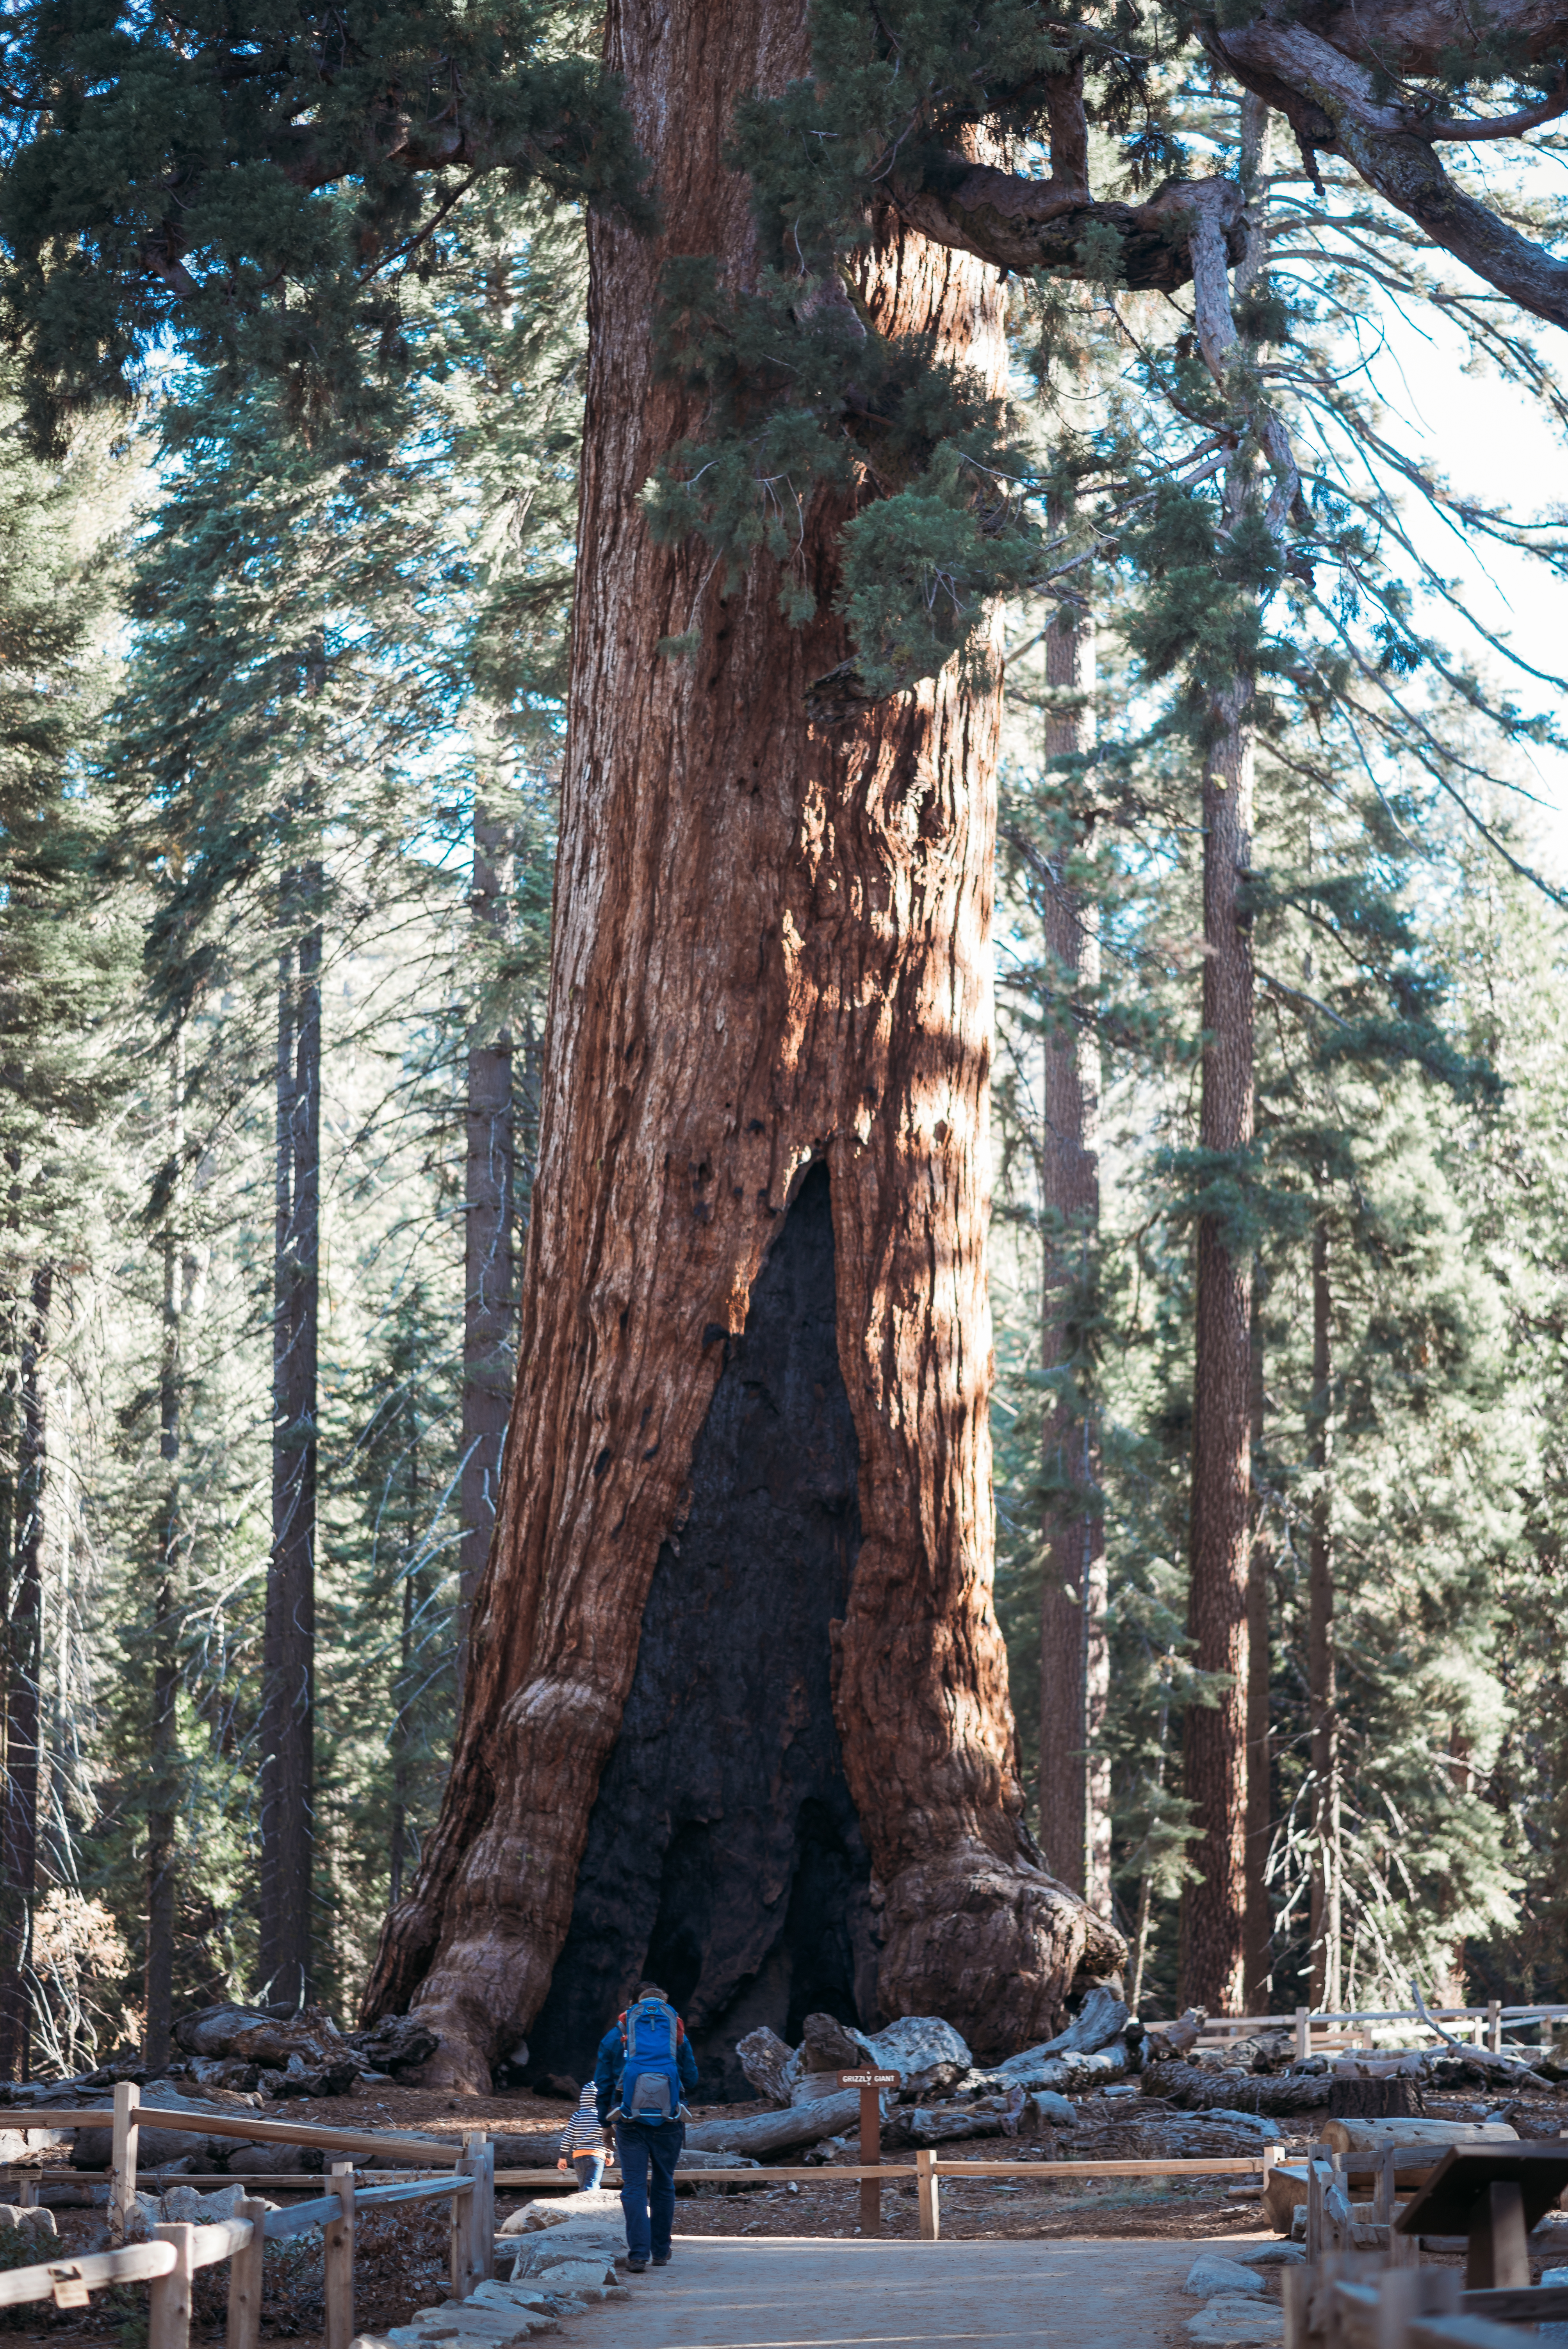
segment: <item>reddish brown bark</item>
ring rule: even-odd
[[[1330,1482],[1332,1457],[1332,1305],[1329,1235],[1326,1215],[1318,1213],[1313,1233],[1314,1371],[1308,1432],[1309,1460],[1314,1480],[1309,1542],[1308,1603],[1308,1671],[1313,1793],[1310,1894],[1310,1975],[1312,2005],[1319,2012],[1335,2012],[1340,2002],[1341,1954],[1340,1795],[1339,1791],[1334,1565]]]
[[[1264,1350],[1259,1300],[1259,1276],[1253,1268],[1251,1438],[1254,1509],[1248,1569],[1246,1723],[1246,1870],[1244,1996],[1247,2013],[1267,2013],[1271,1978],[1273,1922],[1266,1872],[1272,1830],[1272,1779],[1270,1723],[1271,1646],[1269,1622],[1270,1541],[1260,1489],[1265,1433],[1266,1402]]]
[[[465,1285],[463,1350],[460,1590],[457,1670],[459,1700],[466,1677],[471,1607],[489,1554],[497,1503],[500,1471],[515,1367],[512,1353],[513,1270],[512,1227],[515,1160],[511,1033],[491,1021],[475,1024],[469,1043],[465,1117]],[[504,933],[512,861],[508,830],[476,800],[470,904],[477,928],[492,938]]]
[[[277,1036],[272,1534],[264,1618],[261,1785],[261,1848],[258,1963],[265,1997],[303,2002],[310,1985],[314,1853],[314,1640],[320,1208],[321,870],[314,864],[285,875],[281,895],[281,918],[295,931],[280,954]]]
[[[1199,1833],[1190,1851],[1199,1875],[1183,1889],[1179,2001],[1219,2013],[1242,2011],[1245,1892],[1247,1609],[1250,1518],[1251,1258],[1216,1212],[1202,1216],[1197,1228],[1193,1462],[1191,1508],[1189,1630],[1199,1671],[1231,1676],[1213,1704],[1191,1704],[1184,1723],[1185,1790]],[[1212,738],[1203,772],[1204,1036],[1200,1141],[1205,1154],[1244,1153],[1253,1134],[1253,979],[1250,928],[1241,898],[1250,864],[1253,813],[1252,678],[1241,672],[1210,698]]]
[[[1040,1635],[1039,1814],[1041,1844],[1053,1872],[1106,1919],[1110,1915],[1109,1764],[1099,1748],[1109,1698],[1108,1582],[1103,1517],[1084,1497],[1099,1485],[1099,1433],[1093,1414],[1058,1392],[1046,1412],[1042,1461],[1050,1495],[1045,1515]],[[1041,904],[1045,939],[1072,1019],[1046,1038],[1041,1185],[1047,1226],[1043,1282],[1042,1367],[1047,1376],[1082,1353],[1074,1324],[1091,1288],[1099,1233],[1099,1037],[1091,1013],[1100,971],[1097,908],[1060,874]],[[1045,732],[1048,758],[1072,757],[1087,749],[1092,734],[1093,624],[1065,605],[1047,631],[1047,681],[1055,696]]]
[[[835,513],[809,516],[804,551],[822,590],[818,621],[790,632],[764,564],[719,603],[701,549],[655,546],[636,497],[660,452],[700,421],[693,401],[653,374],[649,333],[665,256],[717,250],[740,282],[758,268],[747,184],[720,163],[735,99],[805,73],[810,57],[802,0],[742,0],[657,11],[615,0],[606,36],[665,205],[662,242],[593,223],[588,413],[550,1021],[518,1377],[492,1557],[476,1603],[469,1687],[448,1795],[412,1895],[391,1918],[366,1999],[373,2013],[416,1999],[443,2041],[430,2075],[477,2087],[539,2012],[569,1925],[590,1811],[632,1688],[644,1602],[662,1545],[677,1552],[695,1447],[767,1251],[813,1161],[830,1170],[839,1357],[857,1445],[860,1543],[833,1641],[833,1714],[880,1902],[882,2008],[948,2013],[985,2048],[1027,2038],[1053,2020],[1086,1949],[1113,1963],[1120,1946],[1044,1873],[1023,1825],[1003,1650],[990,1599],[989,1324],[984,1288],[995,681],[966,686],[951,671],[831,732],[806,723],[805,689],[851,650],[830,610]],[[862,295],[887,331],[934,333],[939,351],[1001,378],[1000,290],[983,265],[896,233],[865,260]],[[696,628],[701,648],[686,662],[661,657],[658,639]]]

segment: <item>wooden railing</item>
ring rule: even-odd
[[[438,2140],[301,2123],[261,2121],[246,2114],[174,2111],[142,2106],[135,2085],[120,2084],[111,2107],[49,2112],[50,2127],[110,2128],[109,2228],[122,2238],[121,2247],[74,2260],[61,2259],[0,2273],[0,2308],[51,2299],[59,2307],[83,2307],[95,2289],[142,2281],[150,2284],[148,2349],[189,2349],[191,2280],[198,2268],[230,2261],[227,2349],[259,2349],[264,2243],[322,2229],[324,2251],[325,2349],[348,2349],[354,2334],[354,2269],[356,2219],[364,2211],[442,2199],[451,2201],[449,2277],[451,2297],[460,2302],[494,2271],[495,2151],[490,2137],[469,2133],[459,2149]],[[144,2123],[156,2127],[369,2156],[381,2161],[399,2152],[428,2168],[449,2167],[453,2175],[360,2186],[352,2160],[332,2164],[329,2191],[277,2209],[247,2196],[232,2218],[201,2224],[160,2223],[147,2244],[123,2243],[136,2203],[139,2129]]]
[[[1429,2007],[1425,2018],[1418,2009],[1316,2012],[1302,2006],[1286,2014],[1207,2018],[1198,2044],[1212,2045],[1264,2029],[1291,2028],[1295,2035],[1295,2052],[1298,2061],[1331,2046],[1373,2045],[1372,2026],[1404,2023],[1429,2031],[1431,2023],[1470,2024],[1473,2044],[1501,2053],[1503,2028],[1568,2019],[1568,2005],[1509,2006],[1494,2000],[1483,2006]]]

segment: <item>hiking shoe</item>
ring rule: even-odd
[[[628,2258],[625,2264],[628,2272],[638,2274],[645,2272],[649,2263],[647,2260],[641,2258]]]
[[[654,2254],[652,2260],[652,2265],[655,2267],[662,2267],[670,2263],[672,2256],[672,2251],[666,2251],[662,2254]]]

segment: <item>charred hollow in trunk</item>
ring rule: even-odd
[[[874,2020],[875,1972],[867,1856],[847,1785],[832,1706],[832,1651],[860,1540],[855,1428],[838,1361],[830,1176],[820,1164],[807,1173],[753,1291],[744,1335],[733,1342],[692,1460],[690,1515],[661,1548],[644,1612],[634,1684],[590,1821],[570,1931],[531,2043],[531,2071],[587,2076],[596,2039],[646,1971],[680,2004],[704,2073],[704,2095],[752,2095],[732,2052],[736,2036],[763,2022],[797,2041],[807,2012]]]

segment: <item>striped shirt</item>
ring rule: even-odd
[[[574,2112],[560,2140],[561,2156],[570,2158],[579,2153],[603,2154],[604,2150],[604,2132],[597,2119],[593,2105],[591,2101]]]

